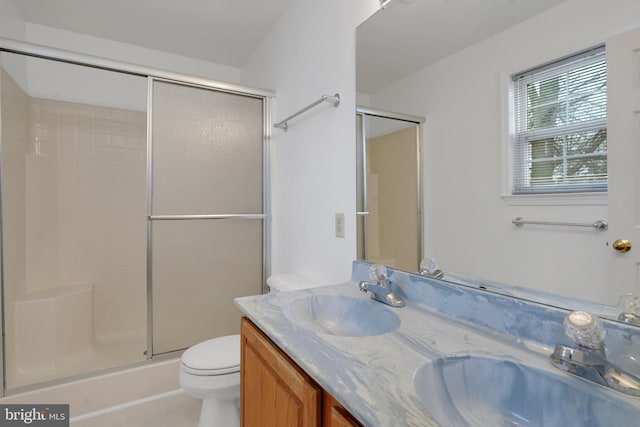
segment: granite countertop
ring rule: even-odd
[[[414,377],[421,367],[443,357],[476,355],[523,363],[538,369],[567,375],[550,366],[549,357],[564,314],[563,310],[543,309],[553,313],[543,315],[547,320],[541,321],[521,308],[522,303],[506,297],[450,287],[420,283],[420,279],[396,275],[396,283],[401,283],[407,303],[403,308],[392,308],[371,300],[368,295],[359,291],[356,279],[343,284],[288,292],[272,292],[268,294],[235,299],[236,305],[249,318],[321,386],[337,399],[345,408],[366,426],[440,426],[423,402],[442,391],[436,387],[425,386],[421,396],[414,386]],[[365,336],[341,336],[299,324],[291,307],[293,302],[315,295],[343,295],[381,306],[397,315],[400,321],[396,329],[379,335]],[[416,303],[420,298],[440,299],[440,307]],[[517,314],[509,313],[511,305],[519,305]],[[466,313],[464,319],[454,314],[458,308]],[[446,298],[435,297],[434,292],[447,292]],[[532,334],[513,333],[522,327]],[[546,327],[544,322],[549,322],[552,327]],[[476,322],[474,316],[484,320]]]

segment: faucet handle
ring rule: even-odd
[[[638,294],[629,293],[621,296],[618,303],[617,307],[619,312],[618,320],[626,323],[640,326],[640,295]]]
[[[378,285],[386,283],[388,277],[387,274],[387,270],[385,266],[380,264],[372,264],[369,269],[369,275],[372,280]]]
[[[606,331],[603,327],[599,318],[593,314],[583,311],[573,311],[566,316],[564,320],[564,326],[566,335],[576,342],[579,346],[590,349],[601,349],[606,335]]]
[[[432,258],[426,258],[422,259],[419,266],[420,274],[432,275],[438,268],[436,260]]]
[[[444,278],[444,273],[438,268],[436,260],[432,258],[425,258],[420,262],[419,269],[419,274],[423,276],[428,276],[438,278]]]

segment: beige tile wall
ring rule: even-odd
[[[92,284],[94,289],[93,308],[94,345],[97,350],[108,344],[133,340],[134,349],[127,352],[134,360],[143,360],[146,340],[146,113],[67,102],[29,98],[4,71],[1,76],[2,94],[3,187],[5,279],[7,320],[7,365],[9,372],[13,363],[12,344],[21,331],[14,331],[13,301],[39,294],[44,290],[81,283]]]
[[[56,155],[58,165],[57,188],[57,229],[60,235],[56,243],[58,255],[58,283],[93,283],[95,291],[95,330],[97,339],[108,341],[136,329],[144,331],[146,320],[146,113],[34,98],[31,103],[33,139],[40,143],[40,157]],[[47,245],[46,241],[33,241],[31,246]],[[33,188],[35,198],[42,197],[41,190]],[[44,269],[50,268],[44,259],[40,261]]]

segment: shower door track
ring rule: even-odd
[[[256,88],[200,77],[157,69],[129,63],[74,52],[41,45],[14,40],[0,37],[0,51],[3,51],[41,58],[112,71],[136,75],[144,77],[150,77],[216,89],[225,92],[261,98],[270,98],[275,97],[275,92],[269,90]]]

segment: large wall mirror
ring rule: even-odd
[[[640,2],[584,0],[512,1],[508,0],[445,2],[437,0],[393,0],[357,28],[357,104],[377,109],[400,112],[426,118],[421,137],[423,146],[421,164],[424,184],[422,190],[424,216],[421,229],[425,256],[434,257],[444,273],[506,285],[508,292],[521,297],[571,308],[596,308],[599,313],[616,318],[619,297],[628,293],[640,293],[640,149],[640,102],[638,77],[640,37],[635,29],[640,28]],[[510,123],[512,76],[516,74],[600,45],[605,45],[607,65],[608,191],[600,192],[555,193],[539,195],[512,195]],[[591,224],[600,219],[609,223],[606,231],[569,224]],[[513,220],[518,217],[529,221],[565,224],[514,225]],[[631,251],[616,250],[618,240],[631,241]]]
[[[407,271],[417,271],[422,255],[421,227],[422,223],[421,200],[420,131],[423,118],[390,112],[358,107],[356,114],[356,147],[357,159],[356,170],[357,192],[357,237],[358,259],[380,264]]]

